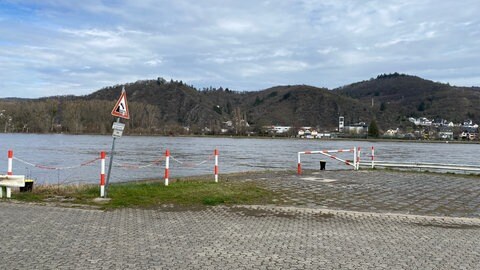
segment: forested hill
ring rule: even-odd
[[[248,131],[260,132],[262,127],[267,125],[310,126],[318,127],[322,130],[334,130],[340,115],[345,116],[347,123],[363,121],[369,123],[372,119],[376,119],[381,129],[409,126],[407,118],[424,116],[430,118],[443,118],[456,123],[470,118],[478,123],[480,119],[479,88],[457,87],[425,80],[418,77],[395,73],[356,83],[332,90],[305,85],[279,86],[260,91],[238,92],[220,88],[197,89],[178,81],[167,81],[161,78],[155,80],[139,81],[125,85],[130,111],[131,119],[127,121],[127,132],[147,134],[218,134],[223,129],[227,128],[235,134],[242,134]],[[111,125],[113,118],[110,113],[121,91],[122,86],[118,85],[102,89],[85,96],[61,96],[36,99],[0,99],[0,130],[10,132],[42,132],[97,133],[106,134],[111,132]]]
[[[480,87],[458,87],[427,80],[414,76],[395,73],[380,75],[376,78],[342,87],[332,91],[340,95],[350,97],[360,102],[365,106],[369,107],[369,110],[375,117],[383,129],[399,127],[404,127],[409,124],[407,118],[410,117],[426,117],[430,119],[444,119],[458,123],[468,119],[474,120],[477,124],[480,122]]]

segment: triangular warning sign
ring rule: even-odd
[[[127,101],[126,96],[126,92],[124,88],[123,87],[121,95],[113,109],[111,113],[114,116],[126,119],[129,119],[129,113]]]

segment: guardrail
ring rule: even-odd
[[[476,165],[454,164],[435,163],[419,162],[406,162],[384,161],[375,161],[374,164],[367,162],[360,162],[360,166],[371,167],[373,168],[378,167],[401,168],[409,168],[430,169],[448,170],[471,171],[480,171],[480,166]]]

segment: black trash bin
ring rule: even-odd
[[[20,192],[32,192],[33,188],[34,180],[32,179],[25,179],[25,185],[24,187],[20,187]]]
[[[320,170],[325,170],[326,166],[326,161],[321,160],[320,163]]]

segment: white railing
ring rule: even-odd
[[[473,171],[480,171],[480,165],[456,164],[440,163],[418,162],[410,162],[388,161],[379,161],[375,160],[375,150],[373,146],[371,148],[371,162],[359,162],[359,166],[371,167],[373,170],[375,167],[396,168],[404,168],[433,169],[444,170]]]

